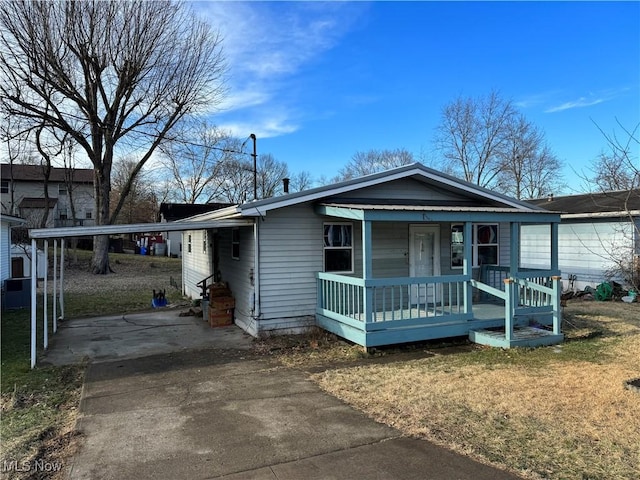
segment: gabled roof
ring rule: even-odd
[[[184,220],[190,222],[196,222],[206,220],[264,216],[268,211],[309,202],[328,202],[341,195],[340,203],[345,203],[345,194],[396,180],[409,178],[442,190],[446,190],[475,201],[477,207],[485,206],[496,209],[509,209],[515,212],[528,212],[549,213],[544,209],[537,206],[472,184],[427,167],[419,163],[415,163],[349,180],[307,190],[232,206],[212,212],[196,215]],[[378,201],[377,204],[405,205],[404,210],[421,203],[424,211],[443,206],[449,202],[443,201],[436,205],[431,202],[420,202],[415,200],[406,201],[395,199],[391,201]],[[371,203],[373,199],[359,199]],[[464,201],[464,205],[468,206],[469,202]]]
[[[617,217],[621,212],[636,212],[640,211],[640,189],[631,189],[633,190],[614,191],[562,196],[553,196],[545,198],[532,200],[529,202],[548,210],[560,212],[571,215],[584,214],[605,214],[610,213]]]
[[[427,184],[435,185],[444,189],[489,203],[495,207],[504,207],[530,211],[537,211],[542,209],[536,206],[478,186],[427,167],[419,163],[414,163],[393,169],[333,184],[298,192],[242,204],[237,207],[243,216],[250,216],[263,215],[270,210],[311,201],[315,201],[340,195],[360,189],[377,185],[387,182],[404,178],[412,178]]]
[[[43,167],[38,165],[8,164],[0,164],[0,179],[7,181],[13,179],[14,181],[37,182],[43,182],[44,178],[44,174]],[[73,169],[73,183],[87,183],[92,184],[94,180],[94,171],[91,169]],[[64,183],[66,180],[66,169],[53,167],[50,174],[49,181],[51,182]]]

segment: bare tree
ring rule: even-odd
[[[9,172],[9,178],[3,178],[3,181],[8,181],[8,189],[9,198],[8,202],[2,204],[2,212],[11,215],[17,215],[17,208],[15,196],[15,183],[13,177],[13,165],[20,162],[23,157],[29,155],[27,136],[23,134],[13,118],[8,114],[3,113],[3,117],[0,123],[0,135],[5,146],[8,158]],[[4,105],[0,101],[0,108]]]
[[[435,141],[436,147],[445,158],[441,170],[483,187],[494,187],[502,166],[502,160],[508,135],[507,126],[512,123],[517,113],[511,101],[504,99],[493,90],[488,96],[476,98],[459,98],[444,106],[441,113],[441,121],[437,129]]]
[[[218,200],[229,203],[242,204],[252,199],[253,191],[253,169],[252,162],[238,158],[233,158],[223,162],[221,170],[221,176],[223,180],[220,184],[220,194]]]
[[[533,198],[539,198],[562,188],[562,165],[545,142],[543,133],[521,114],[505,125],[506,135],[501,155],[501,164],[496,183],[500,191],[518,199]]]
[[[263,154],[258,157],[257,166],[257,184],[258,199],[269,198],[283,193],[283,186],[282,179],[289,177],[287,164],[279,161],[271,154]]]
[[[602,152],[592,163],[592,170],[593,176],[586,178],[588,184],[594,185],[601,191],[631,190],[640,188],[640,166],[638,162],[637,151],[640,144],[640,123],[635,125],[634,129],[628,129],[616,120],[618,126],[623,133],[623,137],[616,133],[608,134],[598,127],[607,143],[607,151]]]
[[[166,137],[186,116],[220,103],[223,93],[223,66],[220,36],[190,11],[186,3],[134,0],[126,2],[1,2],[0,7],[0,98],[10,114],[67,134],[80,146],[93,165],[96,176],[95,184],[96,218],[98,224],[110,224],[117,216],[138,174]],[[120,148],[140,151],[137,163],[112,209],[110,196],[112,167],[115,154]],[[95,238],[92,268],[93,273],[109,273],[108,239],[105,235]]]
[[[157,198],[153,188],[153,184],[150,180],[146,170],[142,169],[135,178],[126,195],[121,208],[115,218],[114,223],[126,224],[137,223],[146,223],[155,221],[157,215],[158,205]],[[131,171],[136,168],[138,161],[130,156],[125,158],[116,160],[113,167],[112,194],[114,198],[120,197],[131,176]]]
[[[290,182],[290,192],[298,192],[312,188],[313,184],[313,180],[310,173],[307,171],[302,171],[291,175]]]
[[[163,163],[169,174],[169,184],[173,186],[174,199],[179,202],[186,203],[209,203],[218,197],[221,193],[221,185],[222,163],[232,157],[237,141],[231,138],[230,134],[221,130],[205,121],[201,121],[194,125],[186,124],[182,126],[172,140],[161,147],[163,155]]]
[[[621,214],[618,222],[614,222],[615,240],[610,244],[601,243],[606,255],[606,260],[609,267],[606,273],[610,277],[620,279],[637,290],[640,289],[640,224],[637,213],[640,209],[640,165],[638,155],[640,144],[640,122],[632,128],[627,128],[616,119],[620,132],[608,134],[598,127],[607,144],[607,149],[592,164],[592,177],[582,176],[591,187],[595,186],[600,195],[594,196],[596,206],[600,201],[604,209],[614,209]]]
[[[373,149],[368,151],[355,153],[345,167],[339,170],[338,175],[332,181],[334,182],[347,180],[405,165],[413,163],[415,161],[412,153],[403,148],[399,148],[394,150],[377,150]]]

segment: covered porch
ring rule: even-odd
[[[316,212],[325,216],[358,222],[361,228],[361,271],[356,274],[317,272],[317,297],[316,320],[319,326],[353,342],[368,347],[467,335],[473,342],[504,348],[547,345],[562,342],[560,299],[561,289],[557,250],[559,215],[535,210],[525,211],[508,208],[496,208],[323,204],[316,207]],[[374,276],[374,254],[376,247],[372,232],[385,222],[401,222],[407,226],[424,225],[461,225],[461,268],[441,273],[439,268],[424,276],[424,271],[414,269],[409,276],[397,277]],[[473,226],[479,223],[494,223],[508,226],[508,243],[501,248],[508,248],[508,265],[474,265]],[[520,226],[524,223],[548,224],[550,229],[549,268],[534,270],[520,268]],[[437,248],[438,262],[447,257],[441,252],[451,250]]]

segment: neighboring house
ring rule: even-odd
[[[159,221],[162,223],[180,220],[196,215],[220,209],[232,205],[228,203],[189,204],[181,203],[161,203],[159,210]],[[167,247],[167,252],[169,256],[178,257],[182,256],[182,232],[163,232],[163,238],[166,239]]]
[[[621,261],[631,267],[635,261],[636,269],[640,268],[640,189],[632,190],[553,197],[529,201],[550,211],[561,212],[561,223],[559,227],[559,267],[562,272],[565,289],[583,290],[586,286],[594,287],[606,280],[615,280],[622,283],[628,283],[619,273],[616,263]],[[549,255],[548,245],[549,231],[547,226],[537,225],[523,227],[522,265],[526,267],[539,267]]]
[[[12,264],[12,261],[11,228],[23,225],[27,222],[22,218],[1,214],[0,217],[0,283],[4,286],[4,280],[14,277],[23,277],[23,268],[18,268],[17,262]]]
[[[550,254],[545,265],[533,272],[522,269],[519,263],[520,225],[541,223],[550,229],[549,252],[557,252],[557,228],[561,215],[448,176],[417,163],[388,171],[301,192],[246,203],[191,217],[179,223],[193,223],[193,230],[183,232],[183,287],[185,295],[198,298],[211,279],[226,281],[235,299],[234,322],[254,336],[276,332],[294,332],[315,324],[366,347],[464,335],[480,343],[499,346],[550,344],[560,342],[560,292],[557,256]],[[553,332],[521,327],[553,323]],[[202,228],[206,221],[219,227]],[[503,327],[502,333],[488,329]]]
[[[43,167],[36,165],[8,164],[0,164],[0,197],[2,208],[2,212],[11,215],[17,215],[27,220],[28,226],[38,226],[46,208],[50,209],[46,227],[65,227],[74,225],[72,215],[71,200],[75,209],[76,225],[85,226],[95,225],[95,209],[93,179],[95,173],[90,169],[74,169],[72,173],[62,168],[52,168],[48,184],[48,192],[49,200],[47,205],[44,192],[44,174]]]

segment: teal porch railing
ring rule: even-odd
[[[554,272],[537,270],[519,273],[518,278],[507,277],[494,286],[473,279],[466,275],[449,275],[433,277],[409,277],[365,279],[330,273],[317,273],[317,314],[321,325],[358,343],[369,346],[367,335],[385,335],[390,338],[408,341],[464,335],[472,328],[504,325],[506,331],[513,332],[513,326],[518,318],[547,315],[553,317],[554,332],[559,330],[559,277],[549,275]],[[481,321],[473,315],[472,288],[476,288],[504,305],[504,314]],[[344,335],[343,331],[355,331],[354,336]],[[376,340],[376,345],[383,345],[385,340]],[[341,324],[338,329],[335,322]],[[392,330],[395,334],[389,335]]]

